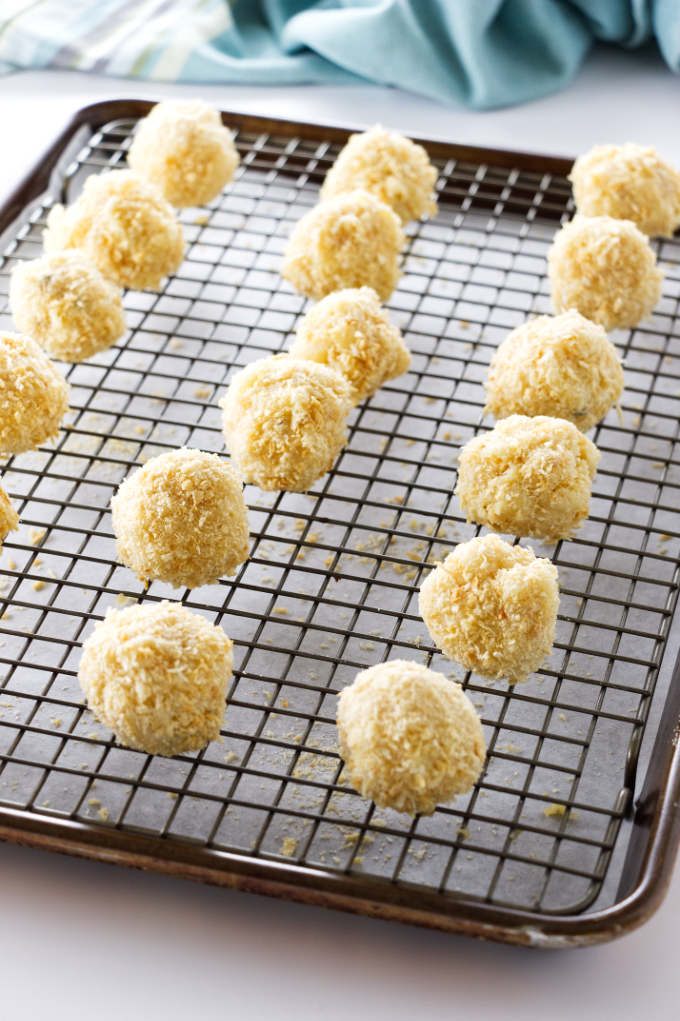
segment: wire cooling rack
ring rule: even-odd
[[[649,323],[614,336],[626,361],[626,391],[620,418],[611,412],[593,436],[603,454],[588,520],[572,541],[531,545],[558,565],[561,587],[557,641],[545,668],[515,688],[463,673],[434,650],[417,612],[417,592],[432,563],[480,530],[466,523],[454,496],[457,453],[464,442],[484,428],[482,382],[497,342],[529,315],[549,311],[545,256],[556,227],[570,212],[566,162],[432,144],[440,206],[437,218],[410,226],[402,280],[388,307],[413,353],[412,369],[354,411],[347,446],[334,467],[308,494],[270,494],[246,486],[252,537],[251,557],[235,578],[189,592],[152,582],[147,592],[116,559],[108,505],[117,485],[144,459],[182,444],[223,452],[217,401],[234,372],[251,360],[286,350],[305,303],[278,274],[282,252],[293,223],[317,200],[318,187],[347,133],[230,116],[242,162],[234,181],[209,208],[183,210],[186,260],[160,293],[126,293],[128,332],[119,345],[81,365],[62,366],[71,386],[71,415],[56,444],[7,460],[2,480],[22,518],[19,531],[8,536],[0,562],[0,836],[310,900],[528,943],[578,942],[569,917],[586,918],[583,941],[613,934],[611,915],[637,879],[630,852],[647,830],[631,816],[640,743],[659,676],[678,591],[680,362],[678,241],[657,245],[666,273],[663,298]],[[235,642],[235,669],[221,738],[198,755],[165,759],[123,749],[83,705],[76,675],[82,642],[109,606],[173,597],[222,626]],[[414,658],[462,681],[481,715],[490,754],[482,780],[470,795],[414,820],[376,807],[352,791],[343,776],[334,722],[337,694],[362,668],[391,657]],[[13,264],[38,255],[49,205],[75,196],[87,174],[123,165],[141,103],[91,107],[60,140],[47,163],[57,162],[47,191],[21,194],[21,213],[4,235],[0,287],[4,305]]]

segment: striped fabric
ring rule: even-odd
[[[315,0],[119,0],[0,0],[0,72],[49,67],[165,81],[259,84],[366,81],[399,86],[424,95],[477,108],[500,106],[532,99],[563,86],[573,77],[594,40],[617,42],[632,49],[654,38],[670,69],[680,70],[680,3],[676,0]]]
[[[66,0],[3,0],[0,4],[0,71],[47,67],[169,81],[180,79],[189,59],[233,28],[230,6],[223,0]]]

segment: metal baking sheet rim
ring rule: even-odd
[[[680,783],[680,764],[676,741],[669,784],[649,840],[639,884],[625,899],[604,910],[580,916],[560,915],[544,916],[526,911],[505,911],[461,898],[434,896],[375,880],[371,882],[297,866],[291,866],[175,843],[170,847],[155,839],[69,821],[54,822],[19,810],[0,810],[0,840],[12,843],[238,890],[390,921],[396,921],[467,936],[536,949],[563,949],[591,946],[620,937],[645,923],[661,903],[671,877],[674,854],[663,851],[678,842],[678,797],[670,794]],[[372,886],[373,896],[366,897],[366,885]]]
[[[375,879],[370,882],[302,866],[287,865],[175,842],[170,846],[156,839],[66,820],[55,820],[18,809],[0,808],[0,840],[7,842],[283,899],[500,942],[537,949],[564,949],[593,945],[615,939],[644,924],[659,906],[669,885],[680,837],[680,655],[673,674],[642,791],[636,802],[618,899],[613,906],[581,915],[553,914],[502,909],[450,895],[432,895]],[[49,185],[50,177],[80,127],[96,128],[118,117],[143,116],[153,105],[152,101],[123,99],[94,103],[78,110],[46,151],[0,207],[0,236]],[[572,164],[567,159],[520,152],[461,146],[430,139],[417,139],[435,153],[565,174]],[[236,123],[245,130],[282,130],[315,137],[320,128],[333,140],[344,142],[352,130],[224,112],[225,123]]]

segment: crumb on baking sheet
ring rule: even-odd
[[[547,818],[568,816],[568,821],[575,820],[578,816],[578,812],[572,808],[570,811],[566,805],[559,803],[552,803],[543,809],[543,813]]]
[[[298,839],[288,836],[283,839],[281,846],[281,854],[286,857],[290,858],[294,857],[297,851],[297,840]]]

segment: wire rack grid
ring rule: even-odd
[[[108,504],[116,486],[137,464],[182,444],[223,452],[217,401],[233,373],[249,361],[286,349],[305,303],[279,276],[281,254],[292,225],[312,204],[339,146],[321,137],[241,129],[236,136],[242,162],[233,184],[208,208],[181,212],[187,243],[185,262],[160,293],[125,293],[129,331],[119,345],[81,365],[62,366],[71,386],[71,416],[55,445],[7,460],[2,479],[21,516],[21,529],[6,540],[0,564],[0,804],[51,819],[154,836],[171,848],[190,846],[372,883],[548,915],[584,912],[601,894],[634,788],[637,755],[677,598],[680,372],[677,308],[680,278],[676,240],[658,246],[666,274],[663,298],[649,323],[614,336],[626,361],[626,390],[621,415],[610,414],[593,435],[603,455],[594,486],[590,517],[571,542],[531,545],[558,565],[561,587],[557,640],[545,668],[515,688],[458,671],[432,647],[417,610],[418,587],[434,562],[480,530],[465,522],[454,494],[457,452],[466,440],[484,428],[482,382],[497,342],[528,316],[549,310],[544,257],[557,225],[570,211],[568,182],[562,176],[458,158],[438,158],[439,215],[409,228],[403,278],[388,307],[413,353],[412,370],[354,410],[347,446],[332,470],[307,494],[268,494],[246,486],[252,537],[251,556],[235,578],[183,593],[153,582],[147,591],[116,559]],[[221,737],[198,755],[164,759],[121,748],[85,708],[76,678],[81,644],[109,606],[170,597],[223,626],[235,643],[235,668]],[[391,657],[416,658],[462,681],[481,714],[490,753],[483,778],[470,795],[415,819],[377,809],[347,787],[334,725],[337,692],[362,668]],[[49,205],[75,196],[86,174],[124,165],[135,121],[111,120],[88,137],[53,189],[11,230],[0,266],[0,293],[6,295],[13,263],[38,256]]]

